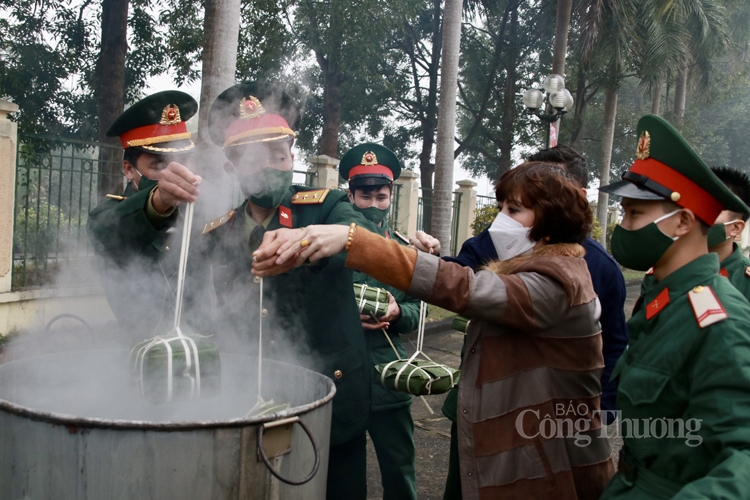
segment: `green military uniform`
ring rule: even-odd
[[[209,117],[212,141],[223,147],[237,174],[237,179],[247,198],[257,206],[271,210],[268,218],[260,225],[248,214],[249,200],[227,214],[208,223],[204,229],[207,257],[210,261],[218,302],[218,314],[228,331],[217,332],[216,341],[222,348],[239,345],[226,337],[235,336],[249,349],[257,348],[257,316],[264,315],[264,357],[305,365],[333,379],[338,390],[334,398],[328,470],[327,498],[353,500],[366,498],[365,467],[366,429],[370,412],[371,366],[352,287],[352,271],[344,267],[346,255],[342,254],[263,280],[263,311],[259,311],[260,280],[251,274],[253,252],[261,243],[264,232],[284,228],[299,228],[313,224],[349,224],[353,222],[374,231],[376,227],[353,210],[344,192],[291,186],[291,172],[253,164],[256,153],[263,153],[263,145],[291,141],[299,118],[299,111],[290,96],[276,85],[246,81],[222,92],[213,105]],[[272,162],[274,158],[270,155],[264,161]]]
[[[171,316],[174,311],[174,293],[181,240],[181,227],[174,227],[180,211],[173,209],[162,215],[156,213],[151,204],[151,198],[156,188],[157,181],[147,178],[141,172],[137,190],[131,180],[121,195],[111,195],[96,206],[89,216],[87,223],[88,235],[96,254],[100,278],[109,304],[123,332],[139,340],[163,333],[171,326]],[[164,91],[147,97],[128,108],[108,129],[107,136],[119,136],[125,149],[158,156],[188,154],[195,148],[184,123],[197,111],[197,103],[187,94],[177,91]]]
[[[750,305],[730,283],[719,275],[719,264],[716,254],[704,254],[658,281],[655,276],[648,276],[629,324],[631,339],[627,349],[616,365],[612,377],[619,377],[617,405],[620,412],[620,428],[624,442],[617,473],[601,497],[606,499],[683,498],[746,498],[750,476]],[[747,207],[719,181],[671,126],[658,117],[647,116],[640,120],[637,160],[622,181],[601,189],[632,199],[668,200],[693,211],[697,219],[710,227],[723,208],[746,213]],[[625,266],[630,257],[617,247],[613,234],[613,251],[616,258]],[[650,241],[640,241],[640,248],[649,251]],[[636,256],[639,245],[629,245],[628,249]],[[635,231],[650,231],[645,227]]]
[[[733,250],[732,254],[720,263],[720,275],[727,277],[734,287],[738,289],[743,296],[750,301],[750,259],[743,254],[739,246],[735,243],[733,246]]]
[[[354,272],[354,282],[385,289],[391,293],[400,308],[401,314],[397,321],[391,322],[388,330],[364,330],[359,323],[354,331],[366,339],[372,373],[371,400],[371,417],[367,428],[378,458],[384,499],[416,499],[416,452],[413,438],[414,426],[410,410],[412,400],[411,395],[388,388],[381,384],[373,366],[407,358],[400,336],[418,328],[420,301],[363,273]],[[392,186],[393,181],[399,177],[401,169],[400,162],[390,150],[377,143],[365,143],[352,148],[342,157],[339,168],[342,177],[347,179],[353,197],[355,189],[370,188],[378,190],[387,185]],[[387,209],[368,208],[359,210],[354,204],[354,209],[363,213],[368,219],[374,215],[376,221],[387,213]],[[389,239],[395,236],[383,218],[376,230],[379,234]]]

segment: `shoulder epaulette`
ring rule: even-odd
[[[299,192],[292,196],[291,201],[292,204],[319,204],[323,203],[330,190],[331,189],[326,188],[317,190],[303,191]]]
[[[207,234],[230,221],[235,216],[235,210],[230,210],[229,212],[205,224],[203,229],[202,234]]]
[[[117,201],[123,201],[127,199],[127,197],[118,195],[110,194],[106,194],[106,197]]]
[[[699,327],[703,328],[728,318],[728,314],[721,304],[711,288],[707,286],[697,286],[687,293]]]

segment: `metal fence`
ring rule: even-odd
[[[495,197],[482,195],[477,195],[476,204],[476,210],[479,211],[487,207],[497,207],[498,203]]]
[[[122,174],[103,174],[108,170],[119,172],[120,168],[105,169],[98,159],[100,147],[120,150],[109,145],[43,136],[19,135],[17,157],[14,216],[13,275],[12,290],[45,285],[53,282],[57,271],[63,267],[75,273],[77,268],[90,267],[90,260],[93,255],[86,234],[86,224],[89,212],[99,203],[98,186],[102,175],[116,175],[122,179]]]
[[[422,196],[419,197],[418,204],[417,230],[426,230],[423,228],[431,228],[432,204],[432,189],[420,188],[422,191]],[[460,215],[460,205],[462,193],[456,191],[453,198],[452,207],[451,236],[450,255],[455,256],[458,251],[458,243],[457,239],[458,229],[458,222]]]

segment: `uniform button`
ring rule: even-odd
[[[338,380],[340,380],[343,376],[343,374],[341,370],[335,370],[334,375],[334,377]]]
[[[253,278],[253,282],[257,284],[259,284],[261,282],[261,278],[258,276],[256,276]]]
[[[461,412],[463,412],[463,414],[467,414],[467,410],[465,409]]]
[[[701,293],[703,290],[703,286],[697,285],[699,286],[694,287],[693,290],[694,293]]]
[[[169,251],[170,249],[169,245],[168,247],[167,245],[165,248],[166,251]]]
[[[473,347],[470,351],[471,353],[475,353],[475,349]]]
[[[268,316],[268,310],[265,308],[263,308],[261,312],[261,317],[265,317],[264,318]]]
[[[468,476],[471,477],[472,476],[472,472],[468,472]]]

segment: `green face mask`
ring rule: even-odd
[[[726,233],[726,226],[741,221],[738,219],[723,223],[719,223],[715,224],[709,228],[707,240],[708,248],[714,247],[726,241],[729,237]]]
[[[677,238],[673,238],[662,232],[657,223],[670,217],[681,211],[680,209],[668,214],[637,230],[627,230],[618,224],[614,229],[611,242],[612,254],[616,261],[624,267],[635,270],[646,271],[655,265]]]
[[[265,168],[251,175],[241,175],[237,177],[241,188],[247,199],[259,207],[266,209],[272,209],[280,205],[292,185],[293,171],[282,171],[272,168]]]
[[[707,244],[708,242],[708,249],[718,245],[722,243],[727,240],[725,224],[721,223],[718,223],[711,226],[708,231]]]
[[[368,220],[372,222],[377,225],[381,223],[385,218],[389,212],[389,209],[381,209],[374,206],[362,209],[353,204],[354,210],[362,214]]]

